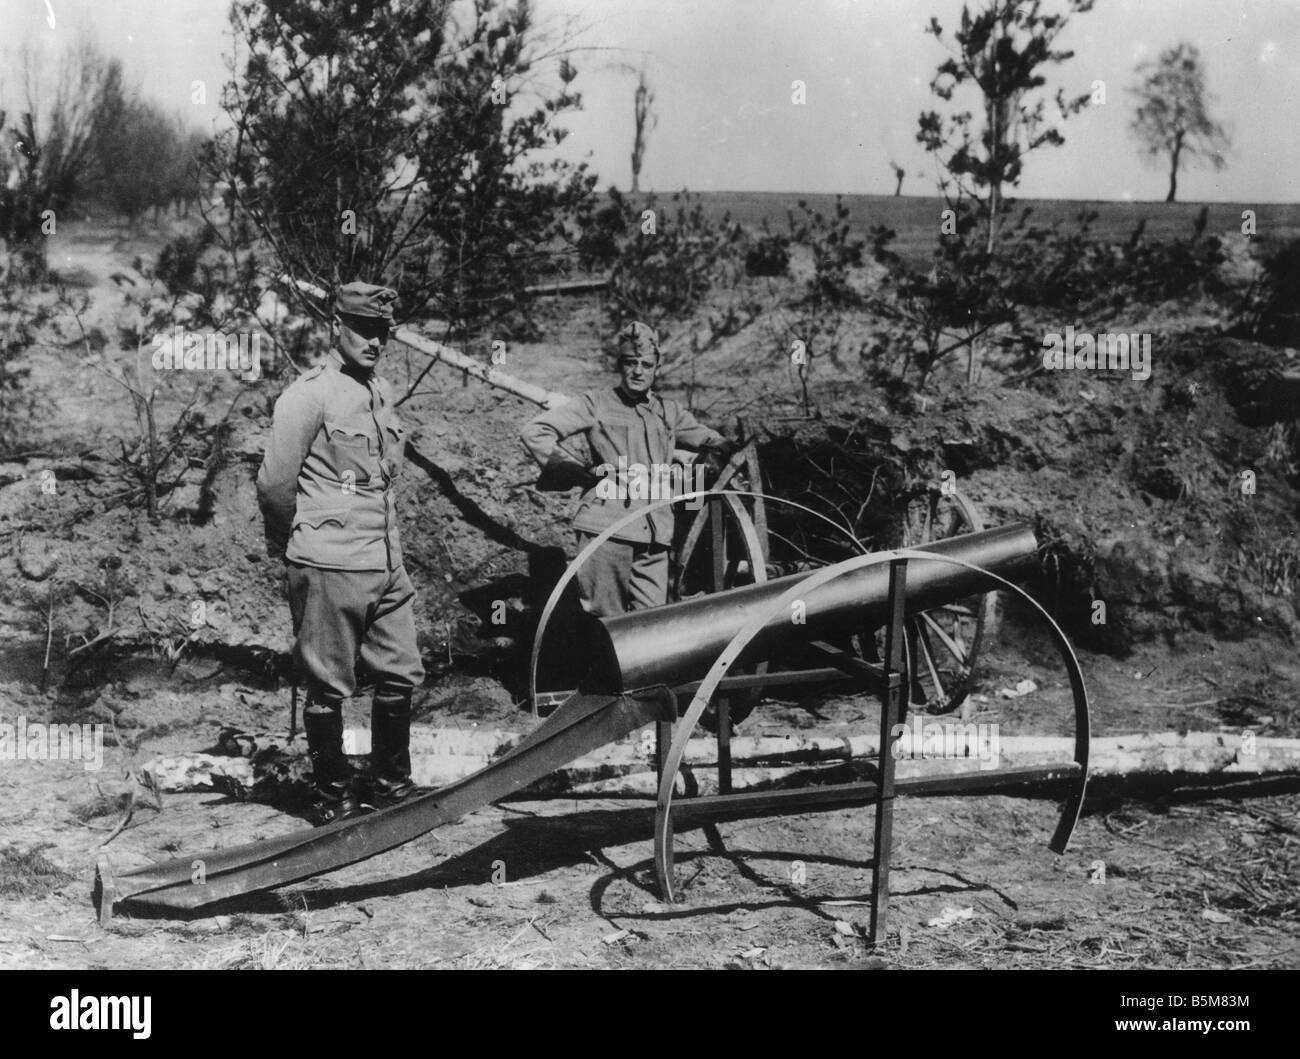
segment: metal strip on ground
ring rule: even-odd
[[[580,756],[616,740],[650,722],[676,717],[676,699],[668,688],[656,687],[621,696],[574,695],[534,732],[497,761],[469,777],[379,813],[196,857],[189,856],[117,876],[103,858],[96,874],[95,899],[102,921],[110,916],[115,905],[158,910],[192,909],[329,872],[394,848],[518,790]]]

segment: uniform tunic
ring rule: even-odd
[[[618,464],[621,457],[627,465],[668,468],[675,448],[697,450],[725,442],[720,434],[699,422],[687,409],[674,400],[662,398],[652,392],[638,403],[616,388],[586,393],[564,405],[538,415],[522,428],[521,439],[534,458],[545,467],[556,458],[560,440],[584,432],[595,463]],[[593,483],[581,498],[573,523],[575,530],[596,535],[637,507],[649,507],[649,498],[602,498]],[[665,506],[617,532],[616,539],[639,543],[671,544],[674,522],[672,507]]]
[[[395,480],[401,466],[406,434],[395,413],[389,384],[377,376],[346,368],[336,352],[288,387],[276,402],[270,437],[257,481],[270,552],[286,557],[295,635],[295,659],[308,681],[347,696],[354,692],[357,657],[377,678],[393,683],[417,685],[424,679],[416,642],[413,608],[414,590],[403,564],[398,527]]]
[[[555,472],[557,462],[580,474],[586,468],[560,451],[561,440],[583,432],[595,463],[667,469],[675,448],[697,450],[725,443],[721,435],[701,423],[678,402],[651,393],[638,402],[616,387],[583,394],[568,403],[540,414],[524,426],[520,436],[526,448],[548,472]],[[587,611],[602,617],[665,604],[668,580],[668,550],[673,538],[674,520],[672,508],[666,505],[625,526],[594,555],[576,576]],[[595,481],[585,489],[573,520],[581,546],[638,507],[650,507],[651,498],[602,496]]]

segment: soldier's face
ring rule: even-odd
[[[620,355],[618,362],[622,387],[630,396],[640,396],[648,392],[653,385],[658,365],[657,359],[653,353],[634,352],[628,351]]]
[[[372,369],[383,352],[389,337],[389,326],[386,321],[374,318],[338,315],[335,322],[338,350],[347,364],[366,370]]]

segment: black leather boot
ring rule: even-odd
[[[361,815],[364,810],[355,792],[353,774],[343,750],[342,699],[331,694],[312,693],[302,715],[313,772],[313,782],[316,800],[312,808],[312,816],[318,826]]]
[[[371,802],[377,809],[400,803],[416,791],[411,775],[409,743],[413,688],[409,685],[381,684],[376,688],[372,706],[371,736],[372,740],[370,786]]]

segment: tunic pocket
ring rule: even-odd
[[[343,480],[345,473],[351,471],[356,483],[365,484],[375,469],[372,451],[372,439],[368,430],[362,425],[326,420],[324,425],[329,448],[331,468],[336,478]]]
[[[293,524],[295,528],[300,525],[305,525],[316,530],[328,523],[337,524],[341,529],[346,526],[349,510],[346,506],[339,508],[328,508],[301,510],[295,515]]]

